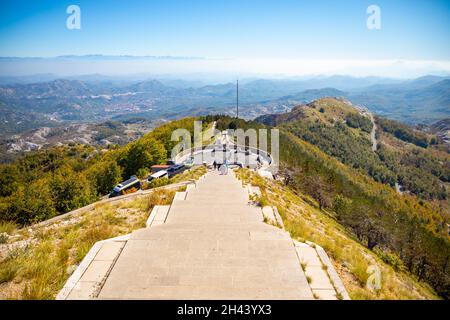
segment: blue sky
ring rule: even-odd
[[[314,1],[288,0],[269,1],[263,0],[176,0],[118,1],[110,0],[80,1],[17,0],[0,3],[0,56],[44,56],[97,54],[114,55],[158,55],[274,59],[398,59],[421,60],[450,60],[450,1],[403,0],[387,1],[318,0]],[[371,3],[381,7],[382,29],[374,31],[366,28],[366,9]],[[66,9],[69,4],[78,4],[81,9],[81,30],[68,30],[65,26],[67,16]]]

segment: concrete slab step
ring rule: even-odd
[[[307,266],[322,267],[322,263],[319,258],[317,254],[315,249],[309,246],[304,246],[306,247],[296,247],[296,249],[300,262],[305,264],[305,266]]]
[[[215,172],[210,172],[194,186],[184,193],[177,193],[167,215],[155,213],[159,220],[165,219],[165,223],[133,232],[108,277],[98,297],[102,299],[312,299],[313,295],[304,273],[300,267],[297,253],[291,238],[287,232],[264,223],[261,209],[248,204],[248,191],[230,170],[230,175],[221,176]],[[324,285],[318,283],[317,287],[323,289]]]
[[[151,213],[146,223],[146,227],[149,227],[164,223],[167,217],[170,207],[169,205],[158,205],[153,208]]]

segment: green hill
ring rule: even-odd
[[[423,199],[446,203],[448,198],[449,192],[450,165],[448,153],[441,150],[437,137],[418,131],[394,121],[376,117],[378,148],[374,153],[371,148],[370,132],[372,128],[372,124],[366,112],[358,110],[345,101],[328,98],[323,98],[306,105],[297,106],[290,113],[260,117],[256,120],[269,125],[276,125],[299,138],[316,146],[329,155],[339,159],[342,163],[366,173],[377,181],[394,186],[397,182],[407,190]]]
[[[315,199],[319,208],[326,212],[354,235],[358,241],[387,261],[394,263],[401,262],[401,267],[415,275],[420,280],[425,280],[433,286],[441,296],[449,297],[450,274],[448,263],[450,255],[450,244],[448,235],[449,155],[441,149],[435,137],[412,129],[399,123],[381,118],[376,119],[378,143],[378,151],[372,151],[369,132],[371,127],[365,115],[345,101],[327,98],[294,108],[290,113],[259,118],[258,121],[277,126],[280,130],[280,153],[285,170],[284,176],[290,187]],[[404,186],[406,191],[401,194],[392,187],[397,181]]]

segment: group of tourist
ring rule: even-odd
[[[226,159],[224,163],[217,163],[215,160],[213,163],[214,170],[218,170],[219,171],[221,175],[227,175],[228,173],[228,165]]]

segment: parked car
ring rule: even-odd
[[[180,165],[174,165],[172,166],[167,170],[169,178],[184,171],[186,169],[184,165],[178,164]]]
[[[141,188],[141,184],[139,179],[135,176],[131,176],[130,179],[126,180],[127,181],[122,182],[113,188],[112,192],[109,195],[110,198],[126,194],[128,190],[129,191],[134,188],[134,189],[138,190]]]
[[[184,165],[186,168],[190,168],[194,166],[195,162],[194,164],[194,159],[191,159],[187,160],[184,164]]]

